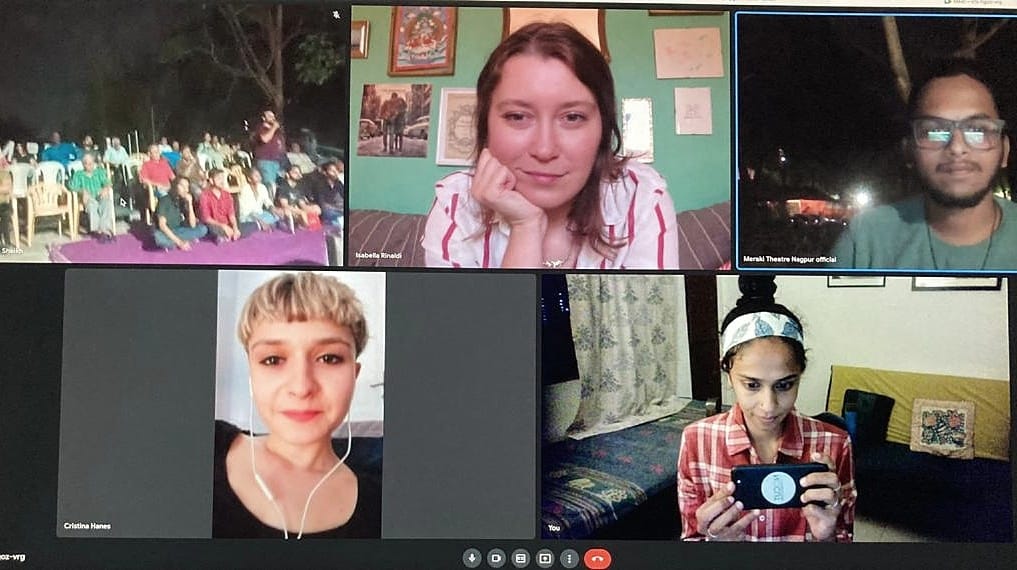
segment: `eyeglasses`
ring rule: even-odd
[[[949,145],[956,131],[960,131],[967,146],[976,150],[988,150],[994,148],[1001,140],[1003,128],[1005,124],[1004,120],[988,118],[973,118],[956,121],[934,117],[924,117],[912,120],[912,128],[915,141],[919,148],[930,150],[940,150]]]

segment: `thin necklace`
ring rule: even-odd
[[[978,270],[984,270],[987,264],[993,243],[994,236],[1002,221],[1002,210],[993,198],[994,212],[994,222],[990,234],[984,255]],[[940,269],[933,245],[933,238],[930,225],[926,220],[926,227],[930,253],[933,263],[933,268],[937,270]]]
[[[575,241],[573,240],[565,257],[557,259],[544,259],[543,264],[546,268],[553,269],[557,269],[561,268],[572,258],[575,251]]]

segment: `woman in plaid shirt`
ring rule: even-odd
[[[739,283],[743,296],[722,323],[722,364],[737,400],[729,411],[690,424],[683,432],[678,463],[678,495],[684,540],[739,541],[852,541],[855,497],[851,443],[846,431],[798,413],[794,407],[806,360],[801,321],[788,309],[774,302],[775,285],[772,278],[740,278]],[[831,469],[827,472],[809,474],[800,480],[801,487],[814,487],[801,494],[802,508],[748,510],[732,496],[735,488],[729,472],[736,465],[823,462]]]

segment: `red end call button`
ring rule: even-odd
[[[591,570],[604,570],[609,568],[612,560],[609,552],[604,549],[597,548],[586,551],[584,558],[584,562],[587,568]]]

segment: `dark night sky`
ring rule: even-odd
[[[127,115],[132,128],[140,129],[143,144],[150,133],[149,109],[154,106],[158,132],[187,141],[205,130],[243,137],[242,120],[257,117],[267,100],[251,81],[236,81],[208,62],[173,65],[160,63],[166,40],[179,35],[181,29],[204,20],[210,3],[114,0],[42,1],[4,0],[0,15],[0,58],[3,70],[0,85],[0,130],[7,124],[25,127],[30,137],[44,141],[54,129],[64,131],[65,138],[79,140],[86,132],[98,137],[124,133],[104,133],[89,122],[89,92],[95,88],[95,77],[111,78],[102,84],[124,100],[124,111],[116,113],[121,123]],[[287,74],[287,131],[296,132],[299,127],[313,127],[321,144],[336,145],[345,138],[343,126],[348,107],[341,80],[337,78],[323,86],[296,85]],[[335,31],[337,23],[329,17],[333,6],[287,2],[287,21],[302,13],[314,27]],[[15,135],[1,131],[0,139]],[[125,109],[133,103],[133,112]]]
[[[879,17],[741,15],[738,22],[739,54],[739,150],[743,164],[775,157],[778,146],[786,150],[794,166],[808,163],[839,192],[853,180],[874,179],[902,166],[900,143],[907,132],[906,107],[894,88],[881,21]],[[913,80],[935,60],[943,57],[960,46],[960,17],[896,17],[906,58]],[[1017,117],[1017,74],[1012,73],[1013,54],[1017,52],[1017,22],[1012,21],[977,51],[979,64],[988,69],[1002,117],[1012,125]],[[982,20],[981,28],[988,28],[992,21]]]
[[[4,17],[0,19],[0,52],[4,61],[5,79],[0,84],[0,117],[15,118],[43,134],[84,113],[88,77],[94,70],[95,61],[103,60],[115,67],[124,69],[156,56],[159,49],[161,23],[172,17],[165,4],[130,2],[15,2],[4,7]]]

